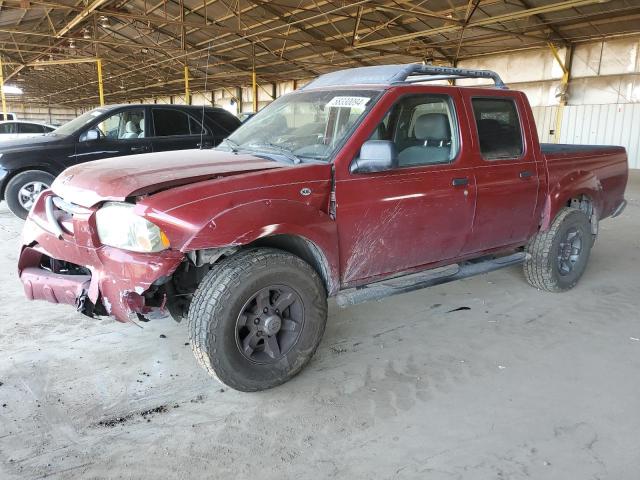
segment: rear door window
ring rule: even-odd
[[[13,123],[2,123],[4,124],[0,124],[0,134],[11,134],[16,133],[15,128],[15,124]]]
[[[202,134],[204,135],[208,135],[207,129],[203,129],[202,124],[198,121],[193,118],[194,117],[189,117],[190,129],[191,134],[194,135],[198,135]]]
[[[19,133],[26,134],[33,134],[44,133],[44,129],[41,125],[25,123],[22,123],[18,125],[18,127]]]
[[[237,129],[241,122],[238,118],[227,112],[207,112],[206,115],[208,122],[207,122],[214,130],[217,135],[227,136]]]
[[[523,155],[523,145],[521,125],[515,102],[511,99],[493,98],[473,98],[472,103],[482,157],[487,160],[517,159]]]
[[[155,137],[160,137],[186,135],[191,135],[190,118],[187,114],[178,110],[168,109],[157,109],[153,108],[152,113]]]

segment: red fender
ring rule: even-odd
[[[557,182],[550,186],[549,192],[546,197],[542,215],[541,230],[547,231],[560,209],[566,206],[572,198],[583,196],[587,196],[592,202],[594,210],[594,214],[598,219],[602,211],[602,186],[600,182],[593,172],[581,171],[568,174],[563,177]]]
[[[307,204],[291,200],[259,200],[233,207],[217,213],[204,227],[187,240],[181,248],[183,252],[204,249],[247,245],[259,239],[276,235],[288,235],[300,237],[314,245],[321,257],[329,277],[330,290],[334,290],[339,284],[338,238],[336,224],[327,214]]]

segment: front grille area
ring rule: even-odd
[[[60,197],[56,196],[53,196],[53,203],[55,207],[59,210],[64,212],[70,215],[79,214],[87,214],[91,212],[89,209],[80,206],[66,201]]]
[[[67,275],[92,275],[88,268],[69,262],[52,258],[46,255],[42,254],[39,265],[39,267],[52,273]]]

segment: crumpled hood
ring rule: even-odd
[[[100,201],[122,201],[128,197],[151,193],[172,187],[201,181],[216,177],[282,167],[286,165],[251,155],[213,150],[179,150],[112,158],[80,164],[67,169],[57,177],[51,188],[59,196],[68,202],[87,207],[91,207]]]

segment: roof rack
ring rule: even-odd
[[[507,87],[497,73],[489,70],[478,70],[418,64],[399,64],[395,65],[371,66],[342,70],[322,75],[309,83],[303,89],[344,85],[389,84],[415,83],[428,81],[470,78],[483,78],[493,80],[497,88],[506,89]]]
[[[505,89],[507,88],[501,78],[496,72],[488,70],[479,70],[437,66],[429,65],[411,65],[412,68],[409,70],[408,74],[402,82],[412,83],[424,81],[430,81],[438,79],[484,78],[493,80],[497,88]],[[420,77],[425,76],[430,76],[433,78],[422,78],[408,79],[412,76]]]

